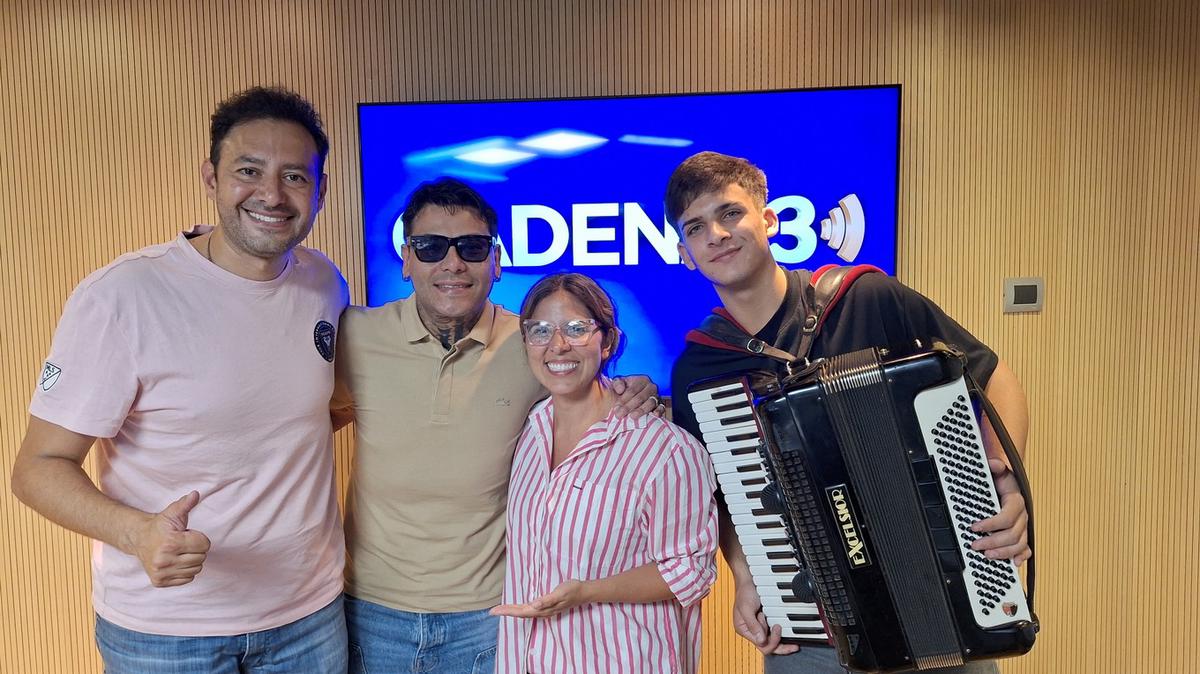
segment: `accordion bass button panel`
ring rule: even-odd
[[[970,528],[974,522],[993,516],[999,509],[999,501],[992,479],[982,441],[982,434],[973,412],[964,380],[960,378],[946,384],[921,391],[913,401],[926,448],[940,478],[929,485],[938,487],[951,521],[947,527],[937,527],[932,530],[939,558],[945,571],[961,571],[963,584],[971,600],[971,607],[976,624],[983,628],[994,627],[1032,620],[1015,564],[1008,560],[994,560],[972,549],[971,544],[981,536]],[[914,475],[923,483],[922,471],[914,464]]]
[[[688,398],[698,422],[739,541],[745,555],[769,625],[779,625],[785,641],[827,643],[827,636],[815,603],[801,601],[793,591],[793,583],[801,571],[797,554],[791,546],[779,509],[779,500],[772,498],[768,489],[765,502],[763,490],[771,483],[757,447],[762,442],[745,385],[739,380],[705,388],[694,388]]]

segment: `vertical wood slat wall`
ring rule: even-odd
[[[23,432],[29,395],[65,298],[82,276],[125,251],[171,238],[183,226],[215,217],[200,188],[197,168],[206,150],[206,117],[225,94],[254,83],[284,83],[306,94],[323,110],[332,141],[330,198],[310,241],[340,264],[359,303],[364,300],[356,102],[610,95],[902,83],[903,94],[898,275],[945,307],[1007,359],[1028,390],[1033,421],[1027,462],[1038,498],[1040,575],[1038,607],[1046,628],[1033,655],[1003,664],[1005,673],[1189,670],[1200,655],[1199,500],[1193,488],[1200,475],[1199,377],[1200,243],[1200,8],[1185,0],[1155,2],[767,1],[585,1],[248,2],[230,3],[7,0],[0,8],[0,309],[7,323],[0,335],[0,460],[7,474]],[[87,542],[41,520],[3,490],[0,507],[0,672],[99,672],[91,636]],[[706,606],[705,672],[759,672],[760,659],[728,630],[731,582],[724,575]],[[1046,278],[1046,308],[1037,315],[1002,315],[1001,278],[1028,274]],[[352,447],[343,433],[337,443],[341,488]]]

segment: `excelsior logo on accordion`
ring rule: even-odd
[[[840,531],[846,550],[848,560],[854,568],[862,568],[871,564],[856,516],[851,508],[847,495],[847,488],[845,484],[840,484],[826,489],[835,520],[840,524]]]

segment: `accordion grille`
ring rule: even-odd
[[[790,493],[800,502],[793,504],[793,513],[799,515],[800,530],[797,536],[819,597],[825,618],[830,624],[845,627],[853,626],[857,624],[845,584],[838,570],[835,556],[840,550],[840,543],[831,540],[822,521],[821,507],[807,474],[795,462],[789,462],[783,482],[794,486]]]

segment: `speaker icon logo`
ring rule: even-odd
[[[838,207],[829,211],[829,217],[821,220],[820,238],[827,242],[828,246],[837,252],[838,257],[848,262],[853,262],[861,250],[865,231],[865,216],[861,203],[856,195],[852,193],[840,200]]]

